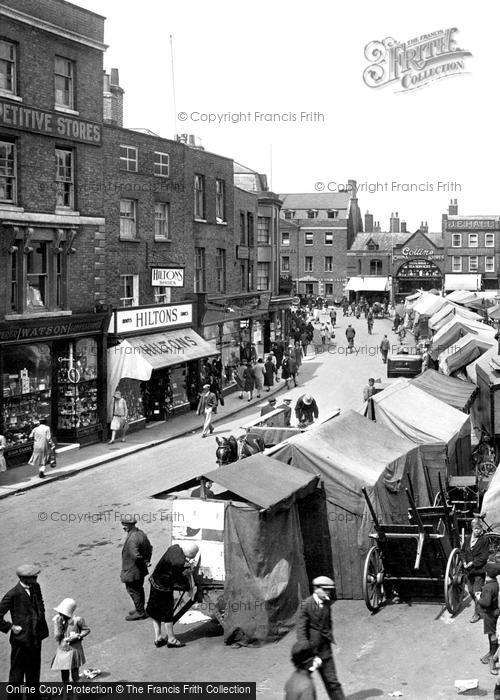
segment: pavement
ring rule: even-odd
[[[77,613],[84,616],[92,631],[84,642],[87,667],[102,669],[96,681],[256,681],[259,700],[283,699],[283,684],[292,671],[289,656],[295,637],[294,631],[278,641],[257,649],[225,647],[220,626],[201,617],[189,616],[176,626],[176,634],[188,645],[180,650],[154,649],[151,621],[126,622],[124,618],[131,602],[119,577],[123,537],[119,517],[122,512],[139,513],[141,524],[153,543],[153,565],[170,543],[171,525],[165,515],[164,492],[215,465],[215,436],[200,440],[200,417],[183,416],[155,429],[154,439],[149,441],[150,430],[133,434],[125,445],[92,446],[79,451],[85,460],[100,458],[93,468],[73,472],[72,478],[48,481],[36,489],[29,488],[1,501],[0,592],[4,593],[16,582],[15,567],[25,561],[38,561],[42,568],[39,580],[44,596],[48,621],[53,615],[52,609],[65,597],[74,597],[78,603]],[[450,700],[458,695],[453,683],[458,679],[478,679],[479,687],[463,697],[491,697],[495,679],[478,660],[488,647],[481,623],[474,625],[468,623],[472,610],[467,598],[462,612],[452,619],[444,609],[440,590],[435,600],[415,600],[383,608],[376,614],[370,614],[361,600],[340,600],[334,605],[335,659],[347,700],[389,697],[391,693],[410,700]],[[367,336],[365,319],[338,319],[336,345],[304,362],[299,378],[300,386],[287,392],[293,399],[306,390],[317,398],[321,413],[338,406],[345,410],[362,406],[362,389],[369,376],[385,378],[385,368],[376,350],[384,333],[397,345],[388,321],[375,321],[374,336]],[[257,415],[257,400],[251,404],[232,395],[217,418],[216,435],[236,433]],[[42,680],[58,680],[58,673],[49,669],[56,645],[51,637],[42,646]],[[8,675],[10,648],[7,635],[0,635],[0,679]],[[344,331],[350,321],[357,331],[355,354],[345,353]],[[318,700],[327,700],[320,678],[315,678]],[[180,420],[180,436],[172,440],[175,420]],[[274,390],[284,391],[282,381]],[[112,455],[112,462],[101,459]],[[130,447],[141,451],[125,452]]]

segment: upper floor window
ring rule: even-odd
[[[135,239],[137,234],[136,219],[136,201],[129,199],[120,199],[120,238],[127,239]]]
[[[240,212],[239,219],[240,217],[240,245],[246,245],[246,219],[245,214],[244,212]]]
[[[203,175],[196,174],[194,177],[194,214],[195,218],[205,219],[205,180]]]
[[[171,288],[164,286],[154,287],[154,304],[165,304],[171,302]]]
[[[316,210],[308,210],[307,213],[307,218],[309,219],[313,219],[317,218],[318,211]]]
[[[169,177],[169,155],[165,153],[161,152],[154,152],[154,176]]]
[[[74,164],[73,151],[70,149],[65,149],[55,148],[56,166],[56,208],[65,208],[74,209]]]
[[[270,217],[260,217],[259,215],[257,225],[257,245],[269,245],[271,241],[270,240]]]
[[[248,242],[248,246],[250,247],[254,246],[254,216],[251,212],[247,212],[247,226]]]
[[[294,218],[295,216],[295,211],[289,210],[285,210],[284,214],[284,218],[289,220]]]
[[[495,257],[493,256],[486,256],[485,259],[485,272],[494,272],[495,270]]]
[[[290,245],[290,232],[286,231],[282,231],[281,236],[281,245],[285,247],[289,247]]]
[[[327,213],[327,218],[331,219],[335,219],[338,218],[338,211],[334,210],[329,210]]]
[[[470,256],[469,259],[469,272],[478,272],[478,266],[479,268],[478,261],[478,256]]]
[[[169,219],[169,206],[167,203],[157,202],[155,204],[155,230],[154,234],[156,239],[170,240]]]
[[[313,257],[311,256],[305,256],[304,261],[304,270],[307,272],[312,272],[313,270]]]
[[[0,141],[0,202],[12,204],[16,202],[16,147],[15,143],[4,141]]]
[[[120,281],[121,289],[120,298],[121,306],[127,307],[130,306],[135,306],[139,305],[139,275],[124,274],[126,275],[120,275]]]
[[[478,234],[476,233],[469,233],[469,247],[478,247]]]
[[[333,243],[333,233],[332,231],[328,231],[326,232],[325,233],[325,239],[324,241],[325,245],[332,245]]]
[[[325,263],[324,268],[325,272],[332,272],[333,270],[333,257],[331,256],[325,256]]]
[[[205,248],[201,247],[195,247],[194,284],[194,292],[205,292],[206,280],[205,253]]]
[[[462,272],[462,257],[460,256],[452,256],[452,272],[457,273]]]
[[[452,235],[452,247],[461,247],[462,243],[462,235],[459,233],[455,233],[453,234]]]
[[[68,268],[64,241],[60,241],[56,244],[53,235],[47,233],[42,239],[29,239],[29,246],[23,251],[24,240],[17,240],[15,244],[19,250],[12,252],[10,268],[10,311],[16,313],[43,313],[47,311],[55,311],[65,307],[66,302],[67,278]]]
[[[270,264],[267,262],[257,262],[257,291],[265,291],[269,289],[269,281]],[[252,285],[249,286],[252,288]]]
[[[17,47],[14,43],[4,40],[0,40],[0,91],[6,93],[17,95],[16,74]]]
[[[137,147],[125,145],[120,145],[120,169],[125,170],[129,172],[138,172],[138,151]]]
[[[216,179],[216,219],[217,223],[221,223],[226,221],[225,212],[225,181],[221,179]]]
[[[313,243],[313,232],[311,231],[304,233],[304,239],[305,245],[312,245]]]
[[[378,259],[374,259],[370,261],[370,275],[376,275],[381,274],[382,270],[382,261]]]
[[[74,88],[74,62],[66,58],[55,56],[55,105],[71,109],[75,109]]]
[[[289,272],[290,270],[290,257],[288,256],[282,256],[281,261],[281,270],[284,272]]]
[[[494,247],[495,243],[495,234],[493,233],[486,233],[485,236],[485,246],[488,247]]]
[[[226,290],[226,249],[217,249],[216,256],[217,287],[217,292],[224,293]]]

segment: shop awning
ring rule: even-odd
[[[445,274],[445,290],[463,290],[476,291],[481,289],[481,274]]]
[[[351,277],[347,283],[344,291],[352,291],[356,292],[361,291],[372,291],[387,292],[389,289],[389,281],[388,277]]]

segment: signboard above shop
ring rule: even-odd
[[[118,309],[114,311],[110,325],[109,332],[117,334],[133,333],[135,334],[156,329],[169,328],[191,325],[193,320],[193,304],[190,302],[187,303],[158,305],[147,307],[138,307]]]
[[[477,230],[494,229],[499,227],[499,223],[494,219],[455,219],[446,221],[446,226],[447,230],[468,230],[466,229]]]
[[[184,287],[184,268],[174,268],[170,267],[166,268],[154,267],[151,270],[151,283],[153,287]]]

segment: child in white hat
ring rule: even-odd
[[[61,670],[61,682],[68,682],[70,674],[73,682],[79,681],[79,669],[86,661],[81,640],[90,633],[90,629],[83,618],[74,615],[77,604],[72,598],[66,598],[54,609],[58,614],[53,618],[55,639],[58,644],[57,650],[52,662],[51,670]]]

